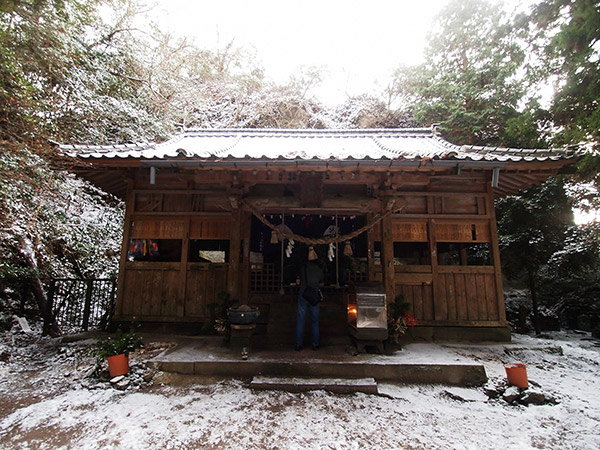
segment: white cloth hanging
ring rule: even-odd
[[[290,258],[293,251],[293,248],[295,243],[293,239],[289,239],[287,247],[285,251],[287,259],[288,258]]]
[[[330,242],[327,255],[330,262],[332,262],[335,257],[335,246],[332,242],[331,244]]]

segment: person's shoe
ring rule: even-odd
[[[295,351],[300,352],[303,348],[304,347],[300,346],[296,345],[295,347]]]
[[[313,351],[315,351],[319,349],[319,345],[313,345],[312,348]]]

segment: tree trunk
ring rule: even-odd
[[[533,322],[534,328],[536,335],[540,335],[541,331],[539,317],[537,293],[534,274],[531,269],[528,269],[529,286],[531,295],[532,303]]]
[[[20,241],[21,246],[20,250],[26,264],[29,268],[34,269],[35,276],[33,280],[32,291],[37,303],[44,322],[43,334],[55,337],[62,335],[60,329],[53,315],[41,281],[38,275],[38,266],[32,246],[31,241],[21,236]]]

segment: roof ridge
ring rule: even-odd
[[[431,128],[421,127],[410,127],[408,128],[345,128],[341,129],[329,128],[193,128],[187,129],[176,134],[177,135],[184,135],[189,133],[214,134],[227,134],[225,133],[238,134],[246,133],[253,134],[380,134],[415,133],[433,135]]]

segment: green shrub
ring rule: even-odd
[[[119,328],[114,336],[109,336],[106,338],[98,341],[94,352],[101,361],[111,356],[119,355],[123,353],[127,355],[131,352],[143,347],[143,342],[141,337],[135,335],[134,331],[132,330],[127,333],[125,333]]]

